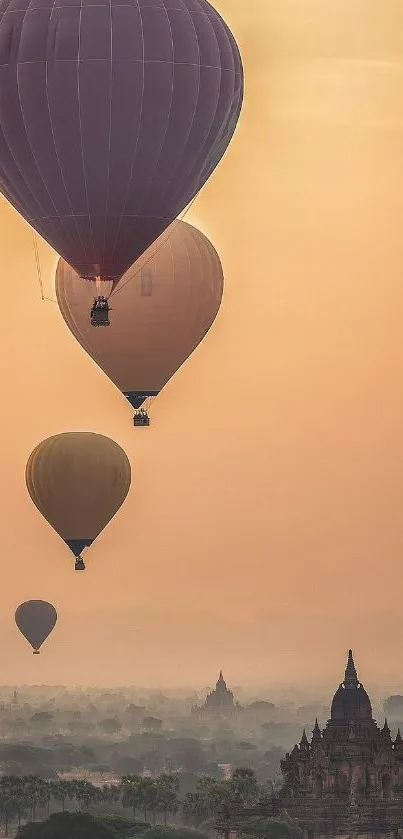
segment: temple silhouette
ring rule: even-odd
[[[214,688],[207,696],[203,705],[192,708],[192,712],[201,716],[222,715],[232,715],[242,708],[234,699],[233,692],[229,689],[223,676],[222,670],[220,670],[219,677]]]
[[[304,730],[300,741],[280,764],[284,781],[281,791],[270,800],[245,813],[235,809],[221,815],[219,831],[227,835],[241,824],[244,817],[286,814],[297,822],[304,831],[306,839],[329,836],[336,837],[398,835],[398,830],[403,828],[403,741],[399,730],[393,742],[386,718],[382,730],[373,718],[370,698],[358,678],[351,649],[349,650],[344,679],[337,689],[332,700],[330,718],[322,732],[316,719],[310,740]]]
[[[344,680],[338,687],[332,701],[330,719],[322,733],[316,720],[310,743],[304,730],[299,745],[295,745],[292,751],[281,764],[284,781],[283,794],[294,799],[311,795],[318,799],[336,797],[352,802],[354,798],[375,796],[385,800],[390,799],[398,782],[403,780],[403,745],[399,730],[393,744],[386,719],[381,731],[372,717],[372,708],[368,694],[358,679],[351,649],[350,649]]]

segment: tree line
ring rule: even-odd
[[[131,775],[123,775],[118,783],[96,786],[87,780],[73,779],[46,780],[34,775],[20,777],[9,775],[0,777],[0,818],[7,835],[9,826],[14,823],[20,825],[26,821],[35,822],[39,812],[47,817],[53,812],[64,812],[72,807],[79,813],[107,808],[111,813],[130,809],[134,822],[139,816],[147,823],[166,825],[173,822],[198,827],[209,819],[214,819],[224,804],[249,807],[271,795],[270,788],[260,786],[254,771],[246,768],[234,769],[230,780],[217,780],[208,776],[199,776],[195,790],[180,797],[179,773],[164,773],[154,778]]]

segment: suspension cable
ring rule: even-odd
[[[172,229],[168,235],[152,253],[148,259],[128,277],[124,283],[112,290],[109,299],[124,288],[155,256],[171,237],[178,223],[182,221],[191,208],[199,194],[199,191],[196,194],[180,216],[175,221],[172,225]],[[52,298],[45,296],[43,286],[43,282],[41,268],[38,245],[37,236],[36,232],[32,230],[33,245],[38,279],[42,301],[57,303],[57,301]]]
[[[32,231],[32,235],[34,252],[37,274],[40,288],[41,298],[43,302],[45,299],[43,288],[42,276],[41,272],[41,268],[38,249],[37,239],[35,231]]]
[[[56,304],[57,301],[45,296],[44,292],[42,275],[38,244],[37,236],[36,232],[32,229],[32,234],[33,244],[35,259],[37,273],[41,296],[41,300],[51,302]]]

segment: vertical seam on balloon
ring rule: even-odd
[[[214,269],[215,267],[213,259],[213,244],[198,230],[199,236],[194,239],[197,251],[200,258],[201,272],[201,277],[203,289],[208,294],[211,290],[214,301],[213,287]],[[201,248],[201,241],[204,242],[209,264],[209,273],[208,271],[209,286],[206,288],[204,281],[204,267]],[[208,325],[206,330],[205,321],[203,321],[202,326],[203,332],[196,347],[193,349],[196,350],[198,346],[200,346],[213,323],[217,312],[215,312],[213,320]]]
[[[199,261],[200,269],[201,289],[203,293],[203,260],[201,252],[198,246],[198,237],[201,231],[197,230],[196,236],[192,236],[192,241],[195,247]],[[196,303],[195,308],[193,311],[193,317],[192,326],[194,327],[198,322],[198,318],[200,302],[200,293],[196,295]],[[189,338],[190,338],[192,348],[190,353],[188,354],[188,358],[200,343],[199,329],[196,341],[196,346],[192,337],[192,331],[191,329]],[[192,262],[189,248],[188,252],[189,254],[189,276],[196,274],[194,266],[192,272]],[[196,227],[192,229],[196,231]],[[194,282],[193,277],[192,278],[192,282]]]
[[[165,189],[165,195],[179,167],[181,159],[188,143],[192,130],[199,102],[201,74],[201,65],[200,46],[196,27],[192,16],[186,6],[185,7],[184,12],[188,15],[194,30],[199,60],[198,61],[198,82],[195,106],[190,121],[189,128],[184,141],[180,158],[172,173],[169,177]]]
[[[184,1],[185,0],[179,0],[182,4],[181,8],[177,7],[175,10],[175,7],[171,7],[171,11],[173,10],[182,11],[189,14],[187,7]]]
[[[213,69],[219,69],[220,73],[220,83],[219,92],[217,98],[216,105],[206,138],[203,144],[198,151],[198,158],[202,155],[207,143],[217,112],[219,99],[221,92],[221,85],[222,69],[220,65],[219,67]],[[197,161],[194,161],[190,169],[190,173],[186,179],[186,184],[194,179],[193,174]],[[208,15],[204,14],[202,15],[208,20],[213,32],[215,38],[217,42],[218,50],[220,55],[218,40],[212,23]],[[192,196],[196,195],[201,188],[201,182],[200,177],[197,180],[196,188],[191,190]],[[200,93],[201,64],[200,63],[199,92]],[[192,125],[197,110],[197,106],[193,116]],[[198,40],[197,27],[195,26],[197,40]],[[204,185],[207,179],[204,179],[203,185]],[[188,137],[189,140],[190,133]]]
[[[4,125],[0,125],[0,128],[10,155],[13,161],[17,171],[22,179],[35,202],[39,208],[40,208],[44,218],[46,218],[46,213],[40,201],[35,195],[25,176],[24,175],[23,171],[18,163],[16,158],[8,141],[6,133],[4,129]],[[31,221],[32,217],[30,213],[27,213],[28,218],[27,219],[29,224],[33,223]],[[18,76],[16,71],[17,86],[18,84]],[[12,203],[14,204],[14,200]]]
[[[174,42],[169,17],[163,0],[161,0],[165,14],[167,19],[171,37],[172,51],[172,68],[171,91],[171,95],[165,130],[159,152],[155,163],[153,172],[148,179],[147,183],[147,200],[149,200],[150,187],[153,183],[158,167],[159,162],[161,158],[169,126],[169,124],[172,108],[174,88],[175,67],[174,54]],[[141,209],[146,201],[146,197],[144,196],[139,208],[138,217],[141,216]]]
[[[199,151],[199,155],[202,154],[207,145],[210,134],[216,118],[221,92],[222,71],[221,56],[221,51],[217,35],[212,21],[209,15],[205,14],[206,19],[207,19],[213,33],[217,45],[219,57],[219,65],[220,79],[219,92],[217,98],[215,110],[211,122],[208,133],[202,146]],[[200,0],[196,0],[200,12],[203,12],[200,2]],[[201,188],[200,180],[198,180],[196,190]],[[210,150],[211,155],[216,145],[215,142]]]
[[[1,187],[1,191],[4,196],[15,209],[24,217],[24,210],[23,212],[24,203],[18,189],[18,198],[12,196],[10,192],[10,186],[9,177],[2,170],[0,176]],[[4,138],[4,131],[3,136]]]
[[[34,456],[32,462],[32,480],[35,496],[37,500],[37,507],[40,513],[44,516],[44,509],[41,504],[40,498],[42,493],[41,466],[42,460],[41,455],[42,451],[41,444],[37,447],[36,454],[34,451]],[[35,473],[35,469],[36,463],[38,468],[37,473]],[[37,479],[35,482],[35,476]]]
[[[203,241],[208,241],[208,246],[207,250],[208,254],[209,270],[209,281],[206,290],[207,294],[210,295],[214,306],[216,301],[216,297],[214,293],[214,283],[216,275],[216,258],[217,254],[211,242],[208,240],[201,234],[203,237]],[[206,326],[206,320],[203,324],[203,333],[199,342],[202,343],[214,321],[217,313],[217,308],[215,308],[213,320]]]
[[[52,437],[48,438],[48,450],[52,453],[59,449],[60,452],[60,447],[61,433]],[[55,474],[52,468],[53,460],[50,456],[49,460],[50,462],[50,467],[48,475],[51,484],[52,490],[52,496],[56,495],[57,491],[57,481],[55,478]],[[54,518],[55,524],[49,522],[59,535],[58,531],[55,526],[57,523]],[[41,482],[41,487],[42,495],[45,488],[43,482]],[[43,463],[44,467],[46,464],[46,458],[44,461],[41,459],[40,463],[44,462]]]
[[[45,80],[46,98],[48,108],[49,120],[56,158],[60,171],[60,173],[66,196],[69,206],[70,204],[71,211],[77,231],[79,237],[83,246],[84,254],[87,254],[87,250],[78,225],[76,216],[74,213],[73,205],[69,195],[57,146],[53,125],[50,105],[48,83],[48,61],[46,60]],[[57,0],[53,0],[49,22],[49,27],[51,22],[53,14],[55,10]],[[55,64],[57,61],[55,49],[55,58],[54,56]]]
[[[222,266],[221,258],[219,253],[214,246],[214,249],[212,253],[212,259],[214,263],[217,267],[220,278],[220,293],[218,301],[217,309],[216,316],[221,306],[224,291],[225,281],[223,265]],[[212,285],[212,291],[216,300],[217,300],[217,290],[215,287],[214,282]]]
[[[91,215],[89,201],[88,187],[85,166],[85,162],[83,138],[81,112],[80,87],[80,60],[81,38],[82,13],[83,11],[83,0],[80,1],[79,24],[77,58],[77,90],[78,112],[82,160],[84,183],[87,203],[88,219],[92,242],[93,253],[96,261],[95,246],[94,234],[93,233]]]
[[[200,269],[200,285],[202,294],[199,293],[196,297],[196,303],[193,315],[193,326],[197,327],[197,331],[196,344],[194,337],[192,340],[192,331],[190,334],[190,338],[192,349],[188,355],[188,359],[199,346],[204,336],[201,332],[199,324],[199,314],[203,319],[203,305],[207,296],[205,292],[203,255],[200,247],[199,246],[202,236],[201,232],[197,229],[193,228],[196,234],[192,236],[192,241],[195,247],[199,261]],[[205,249],[208,260],[210,257],[210,243],[207,239],[205,242]]]
[[[139,0],[137,0],[137,7],[139,15],[142,44],[142,86],[139,119],[135,148],[133,150],[133,154],[131,164],[129,177],[124,200],[122,205],[114,243],[111,252],[111,262],[112,260],[117,246],[119,234],[127,203],[132,182],[135,163],[137,155],[141,131],[141,124],[144,100],[145,82],[145,46],[143,22]]]
[[[167,115],[166,125],[160,149],[155,163],[153,172],[148,179],[147,186],[147,200],[149,200],[150,189],[153,184],[162,155],[168,131],[172,109],[174,89],[175,71],[175,60],[174,43],[172,30],[167,9],[163,0],[161,0],[165,14],[167,20],[171,38],[172,52],[172,68],[171,89],[171,93],[169,109]],[[139,215],[141,215],[141,209],[144,204],[146,199],[144,197],[139,209]]]
[[[40,456],[40,449],[41,443],[39,443],[31,455],[30,472],[30,479],[32,490],[32,500],[34,501],[35,505],[40,513],[42,512],[39,506],[39,496],[37,488],[35,484],[35,478],[34,467],[37,460],[39,464]],[[38,499],[38,504],[37,502],[35,499]]]
[[[12,205],[16,208],[18,212],[21,212],[19,205],[24,208],[25,200],[23,193],[21,193],[19,189],[17,190],[18,196],[17,198],[10,193],[10,187],[13,183],[13,179],[6,169],[2,165],[0,169],[1,173],[0,178],[3,186],[2,190]],[[41,205],[34,195],[34,194],[24,178],[22,171],[13,154],[5,133],[4,128],[0,123],[0,130],[9,153],[12,163],[30,192],[37,206],[41,209]],[[30,217],[30,212],[26,214]],[[4,183],[7,186],[4,188]]]
[[[20,93],[19,84],[18,63],[16,72],[18,96],[20,105],[21,115],[28,144],[31,153],[32,159],[40,176],[46,191],[54,208],[57,220],[61,220],[61,216],[57,209],[47,185],[39,167],[35,156],[33,150],[27,129],[22,104]],[[51,217],[44,212],[44,218],[48,223],[51,221]],[[30,189],[25,178],[24,180],[28,187]],[[36,199],[39,206],[41,206],[39,201]],[[22,171],[20,176],[24,177]]]
[[[18,97],[22,121],[27,141],[33,161],[47,193],[56,213],[56,216],[60,221],[61,217],[55,204],[40,169],[33,150],[28,132],[23,109],[19,81],[19,67],[18,56],[17,54],[16,71],[16,76]],[[26,10],[25,9],[24,17],[22,22],[21,31],[25,23],[26,17],[31,5],[32,0],[30,1]],[[48,218],[48,217],[45,213],[45,217]]]
[[[31,497],[40,514],[44,515],[43,509],[41,508],[39,499],[40,495],[41,484],[39,472],[41,459],[40,456],[44,440],[43,442],[39,443],[31,454],[30,459],[30,478],[32,490]],[[34,471],[36,461],[38,464],[38,468],[37,472]],[[35,477],[37,478],[37,482],[35,482]]]
[[[230,105],[224,118],[217,134],[215,148],[220,147],[224,139],[226,147],[229,145],[226,139],[228,135],[228,130],[223,134],[224,125],[228,127],[228,120],[231,113],[235,95],[236,87],[235,83],[237,75],[235,65],[234,52],[232,46],[232,41],[235,45],[235,42],[233,38],[229,36],[229,31],[225,22],[212,6],[211,7],[215,17],[221,27],[230,46],[233,63],[233,68],[228,68],[229,72],[233,74],[234,78],[233,92]],[[218,164],[219,161],[213,162],[213,166],[211,169],[211,159],[204,171],[207,172],[207,179],[208,179]],[[221,57],[220,45],[217,36],[216,36],[219,52]],[[207,16],[212,26],[213,25],[209,16]],[[221,69],[221,78],[222,76],[222,67]],[[217,108],[214,118],[214,120],[217,112]],[[196,2],[200,2],[200,0],[196,0]],[[213,156],[210,153],[210,158]],[[221,160],[222,155],[221,153],[220,158]]]
[[[230,45],[231,50],[233,58],[235,76],[241,76],[241,82],[243,78],[243,71],[242,58],[236,41],[234,36],[230,37],[231,33],[228,26],[223,19],[223,24],[225,29],[227,38]]]
[[[225,149],[220,155],[220,160],[223,155],[235,130],[237,119],[232,132],[228,132],[228,123],[229,117],[232,111],[236,92],[236,79],[239,74],[236,70],[235,64],[234,47],[239,55],[239,51],[235,41],[226,23],[216,10],[211,6],[212,14],[225,35],[226,39],[229,44],[233,63],[233,67],[227,70],[234,75],[234,80],[233,91],[230,105],[217,133],[215,148],[220,148],[224,142]],[[210,161],[204,170],[207,180],[210,176],[220,161],[217,161],[211,165],[212,154],[210,154]],[[217,37],[218,48],[221,56],[220,44]],[[241,106],[237,109],[240,113]],[[208,15],[211,25],[213,25]],[[225,126],[227,130],[224,132]]]
[[[195,297],[195,307],[193,310],[193,318],[191,327],[197,327],[197,334],[196,341],[192,335],[192,328],[188,331],[187,335],[189,351],[186,359],[188,359],[198,347],[202,341],[206,333],[204,326],[205,320],[203,316],[203,307],[197,307],[197,302],[201,303],[200,299],[200,290],[203,295],[203,300],[209,296],[204,293],[206,290],[204,280],[204,269],[203,254],[200,245],[203,241],[210,266],[209,275],[211,278],[212,270],[210,255],[212,245],[206,237],[195,227],[189,225],[189,239],[192,243],[199,259],[200,268],[199,285],[199,290]],[[202,315],[201,326],[199,324],[199,317],[200,311]],[[190,253],[188,249],[190,263],[192,264]]]
[[[187,290],[189,286],[189,284],[193,282],[191,275],[192,273],[192,263],[189,248],[188,250],[188,245],[185,235],[184,238],[184,245],[189,268],[188,273],[189,281],[187,285]],[[187,332],[187,337],[189,333],[190,332]]]
[[[217,253],[214,248],[214,257],[213,254],[212,245],[212,243],[203,235],[205,234],[200,234],[204,237],[202,238],[209,242],[208,254],[209,260],[211,267],[211,278],[212,278],[214,274],[215,260]],[[214,295],[214,284],[212,280],[210,284],[210,289],[213,295]]]
[[[183,309],[181,313],[182,315],[182,321],[180,321],[180,325],[183,329],[184,343],[187,344],[188,338],[188,333],[186,327],[188,327],[188,315],[190,310],[189,301],[189,296],[188,292],[189,288],[189,282],[182,283],[182,286],[179,292],[184,292],[184,297],[182,301]],[[187,246],[187,238],[190,226],[183,222],[181,225],[182,236],[179,231],[179,235],[178,250],[180,245],[182,245],[185,255],[188,267],[188,271],[184,275],[190,279],[191,265],[190,255]],[[172,375],[176,374],[179,368],[186,360],[187,355],[183,359],[183,346],[182,349],[179,365],[177,363],[178,355],[175,362],[177,365]]]
[[[175,265],[174,252],[173,247],[172,236],[169,236],[167,242],[169,246],[172,265],[173,288],[173,293],[175,296],[175,284],[176,280],[175,269]]]
[[[112,4],[112,0],[109,0],[110,20],[110,69],[109,92],[109,128],[108,151],[107,179],[105,200],[104,221],[104,233],[103,240],[102,261],[105,262],[106,242],[106,236],[107,218],[109,194],[110,182],[111,143],[112,129],[112,90],[113,68],[113,27]]]

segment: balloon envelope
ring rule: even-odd
[[[105,436],[89,432],[67,432],[50,437],[40,443],[30,455],[26,468],[26,485],[32,501],[77,557],[83,549],[91,544],[116,513],[127,496],[131,481],[131,470],[129,461],[124,451],[117,443]]]
[[[214,170],[231,140],[242,107],[243,73],[238,47],[227,25],[206,0],[96,0],[60,0],[32,5],[29,0],[0,0],[0,56],[0,190],[28,222],[82,277],[111,279],[116,283],[126,270],[188,204]]]
[[[53,629],[57,620],[57,612],[53,605],[45,601],[39,600],[31,600],[19,605],[15,613],[15,620],[17,627],[33,648],[34,651],[38,651],[41,646]]]
[[[111,325],[106,329],[95,329],[91,325],[87,310],[91,300],[91,290],[64,260],[59,261],[56,274],[56,295],[62,315],[69,328],[79,342],[135,407],[139,406],[145,397],[156,395],[201,341],[211,326],[218,312],[223,292],[223,273],[219,257],[212,244],[199,230],[181,220],[174,223],[142,256],[127,273],[111,299]]]

